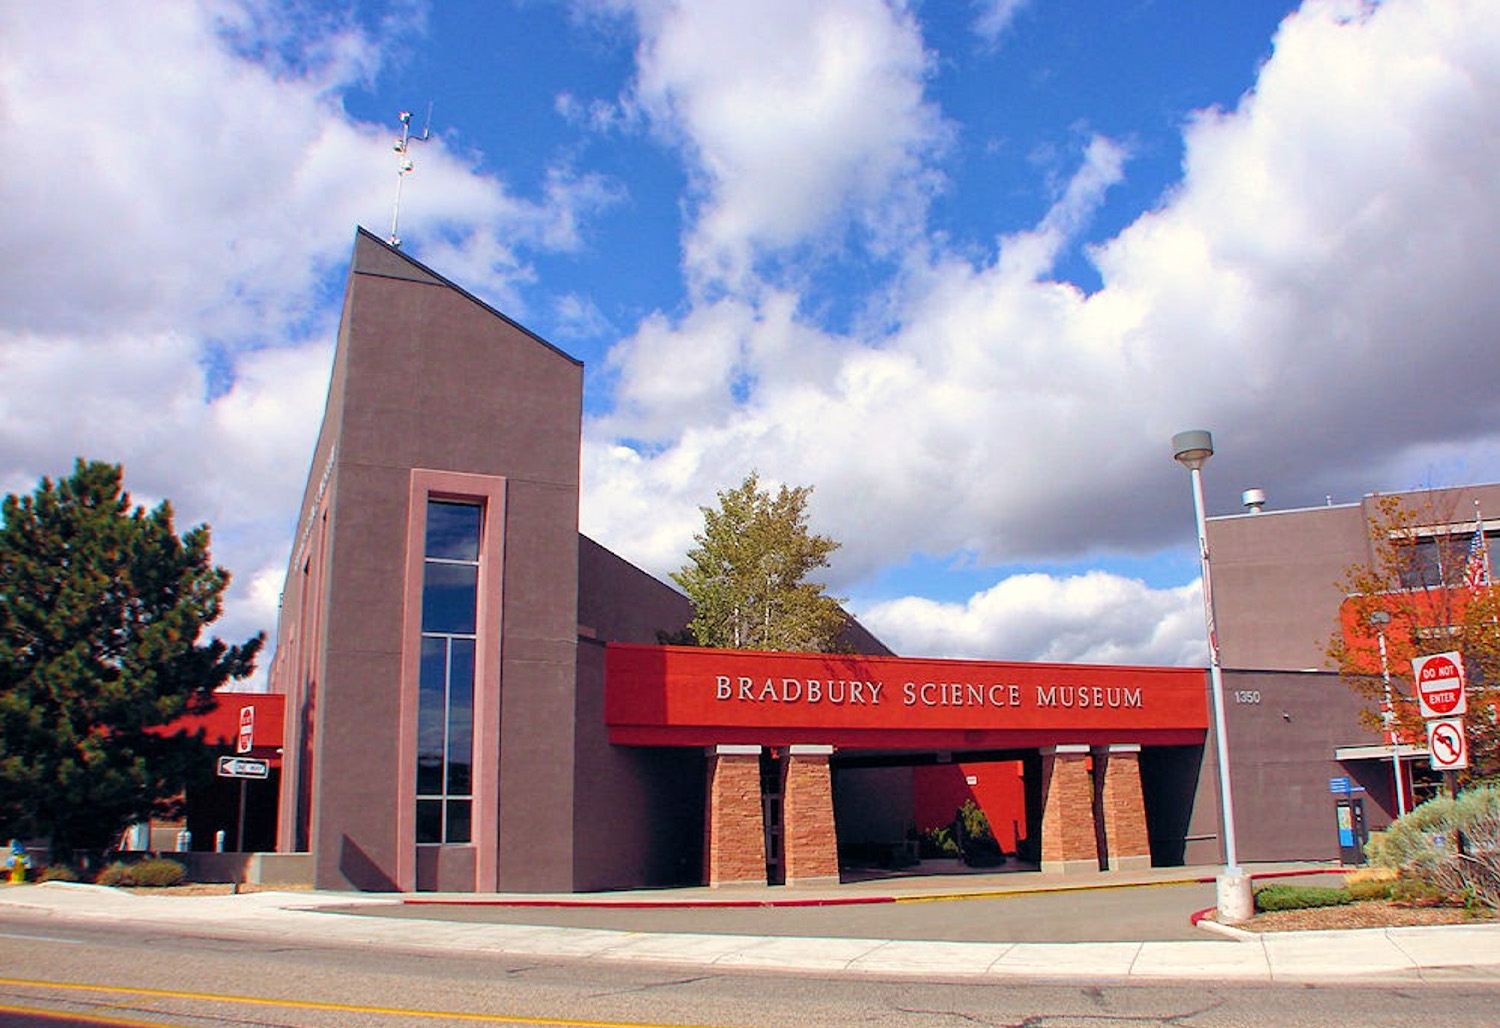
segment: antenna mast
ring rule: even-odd
[[[399,111],[399,118],[402,128],[402,134],[395,142],[393,148],[398,157],[398,180],[390,235],[387,242],[393,247],[398,248],[402,245],[398,234],[399,216],[402,188],[405,178],[413,169],[413,162],[409,153],[411,143],[428,141],[430,133],[430,120],[432,104],[429,100],[425,125],[420,136],[413,136],[410,131],[411,111]]]

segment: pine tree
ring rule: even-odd
[[[191,778],[211,765],[202,739],[164,731],[179,716],[211,710],[215,688],[250,674],[263,639],[258,636],[239,646],[197,642],[204,628],[218,619],[229,573],[211,564],[207,525],[176,536],[171,507],[166,501],[151,511],[131,506],[119,465],[79,460],[70,478],[54,483],[44,477],[33,495],[5,497],[0,526],[0,838],[47,836],[60,860],[74,848],[105,849],[130,822],[170,811]]]
[[[701,507],[705,525],[688,554],[688,564],[671,576],[694,603],[695,615],[689,627],[700,645],[736,649],[828,652],[837,649],[846,618],[837,599],[826,594],[822,585],[806,581],[808,574],[828,565],[828,557],[841,544],[809,531],[806,507],[811,488],[782,486],[775,496],[760,487],[758,475],[752,472],[740,486],[718,493],[718,508]]]

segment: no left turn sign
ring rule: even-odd
[[[1466,713],[1465,677],[1460,653],[1455,651],[1413,658],[1412,663],[1422,717],[1427,719],[1457,717]]]
[[[1431,766],[1435,770],[1445,771],[1466,768],[1468,764],[1466,736],[1461,718],[1428,721],[1428,744]]]

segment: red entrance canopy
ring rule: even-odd
[[[278,694],[219,691],[214,693],[218,705],[210,712],[180,717],[162,729],[165,734],[204,732],[204,741],[210,745],[225,748],[232,752],[236,750],[242,722],[241,710],[246,707],[253,708],[251,732],[252,748],[247,755],[270,761],[273,767],[280,767],[284,732],[285,697]]]
[[[1021,748],[1070,743],[1202,744],[1208,724],[1206,672],[1202,669],[936,660],[834,654],[770,653],[701,648],[609,644],[606,655],[605,717],[612,742],[619,744],[701,746],[730,743],[773,745],[816,743],[855,747],[942,748]]]

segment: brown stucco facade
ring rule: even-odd
[[[357,233],[328,397],[287,572],[270,686],[288,701],[277,849],[312,853],[318,887],[361,890],[564,891],[690,882],[700,877],[705,755],[697,749],[610,746],[603,721],[604,647],[609,640],[648,644],[687,625],[692,610],[683,596],[577,532],[582,365],[437,274],[362,230]],[[462,843],[422,844],[414,821],[423,621],[424,545],[427,505],[432,500],[476,505],[483,513],[476,591],[471,837]]]
[[[285,848],[313,851],[319,887],[372,889],[455,888],[571,889],[578,565],[577,500],[582,367],[573,360],[362,230],[356,241],[328,400],[288,573],[272,687],[288,695],[288,773],[284,774],[281,835]],[[421,536],[422,500],[431,493],[484,501],[486,517],[476,721],[498,733],[502,745],[475,753],[475,843],[418,851],[407,806],[414,696],[411,640],[415,621],[410,541]],[[498,810],[530,832],[498,831]],[[528,583],[525,589],[506,588],[508,579]]]
[[[1014,856],[1049,869],[1094,874],[1155,864],[1210,864],[1223,859],[1207,675],[1200,669],[1141,669],[901,661],[851,618],[844,654],[890,680],[877,690],[869,672],[779,671],[762,681],[720,669],[695,711],[710,720],[651,719],[687,701],[663,670],[685,657],[659,645],[692,618],[686,597],[578,533],[582,364],[403,253],[361,230],[356,237],[327,402],[288,563],[271,687],[286,698],[277,849],[312,854],[315,885],[327,889],[558,892],[706,883],[834,881],[851,853],[910,850],[916,776],[971,760],[1009,769]],[[1377,764],[1340,762],[1334,751],[1367,741],[1352,694],[1317,665],[1341,599],[1333,584],[1343,567],[1367,553],[1367,504],[1210,520],[1210,539],[1226,668],[1227,722],[1242,861],[1327,858],[1338,853],[1327,779],[1345,773],[1365,787],[1377,828],[1391,800]],[[470,623],[435,630],[432,582],[467,574]],[[1141,725],[1118,699],[1136,689],[1133,676],[1177,683]],[[612,671],[624,651],[644,652],[645,690],[622,702],[628,683]],[[444,526],[457,509],[476,520],[463,557],[450,554]],[[815,677],[825,704],[799,722],[767,717],[811,702]],[[741,654],[727,658],[758,667],[785,655]],[[434,752],[445,762],[441,789],[429,781]],[[734,720],[715,720],[724,702],[746,704]],[[433,737],[433,703],[445,704],[442,733]],[[1093,696],[1079,707],[1042,696]]]
[[[1340,585],[1350,565],[1372,561],[1371,527],[1378,523],[1380,496],[1371,494],[1357,502],[1280,511],[1273,509],[1208,518],[1207,529],[1223,667],[1248,670],[1327,671],[1326,648],[1338,624],[1338,609],[1345,597]],[[1500,532],[1500,485],[1489,484],[1391,494],[1418,514],[1423,529],[1460,533],[1471,531],[1478,510],[1498,516],[1486,517],[1486,533]]]

